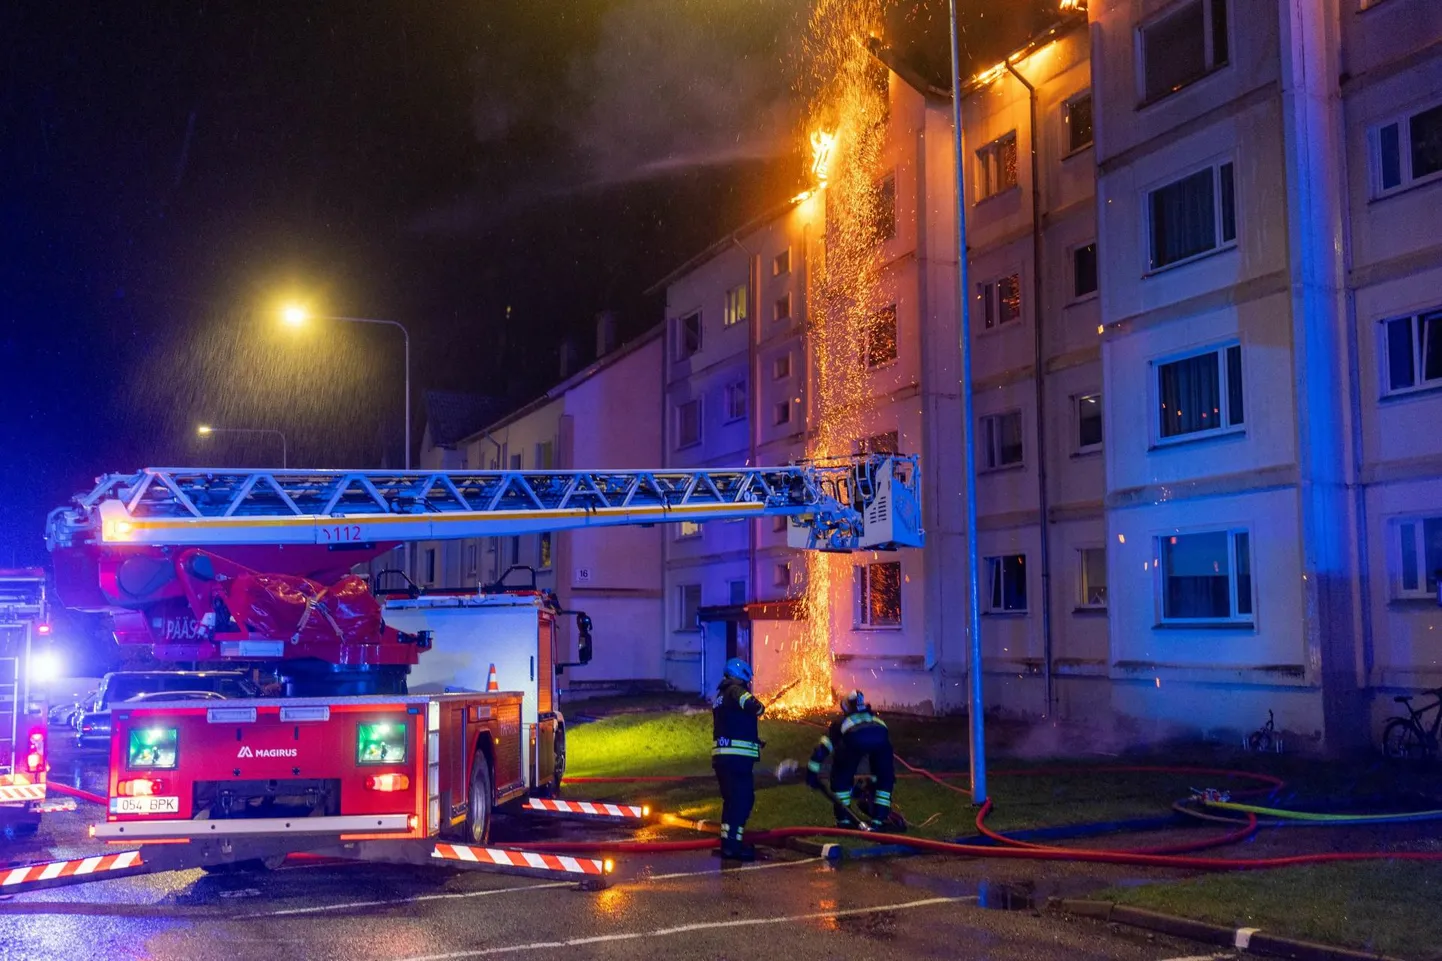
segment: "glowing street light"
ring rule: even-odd
[[[272,434],[280,438],[282,454],[282,469],[286,469],[288,465],[288,451],[286,437],[281,431],[273,429],[235,428],[220,428],[202,424],[197,427],[197,434],[201,436],[208,436],[221,433],[244,434]]]
[[[306,307],[296,304],[290,304],[282,308],[280,315],[282,322],[288,326],[298,328],[313,320],[393,326],[401,331],[404,343],[405,383],[404,424],[404,469],[409,470],[411,466],[411,416],[410,349],[409,334],[407,328],[398,321],[382,319],[340,316],[313,316]]]

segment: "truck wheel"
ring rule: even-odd
[[[566,734],[564,725],[557,725],[553,744],[554,756],[554,764],[552,777],[549,783],[549,790],[552,796],[559,796],[565,772],[567,756],[566,751]]]
[[[468,842],[474,844],[484,844],[488,842],[493,802],[492,780],[490,766],[485,754],[478,751],[473,760],[470,790],[468,801],[466,828]]]

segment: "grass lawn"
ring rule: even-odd
[[[1436,865],[1413,862],[1377,862],[1304,867],[1243,874],[1207,875],[1184,880],[1107,890],[1098,896],[1124,904],[1226,925],[1255,927],[1271,933],[1361,949],[1404,958],[1432,961],[1442,960],[1442,913],[1436,909],[1442,893],[1442,872]]]

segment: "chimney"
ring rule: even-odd
[[[600,311],[596,316],[596,358],[601,358],[615,350],[617,346],[618,319],[615,311]]]
[[[566,337],[560,343],[560,379],[565,380],[577,372],[579,368],[579,350],[574,338]]]

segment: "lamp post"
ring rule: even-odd
[[[204,436],[221,433],[244,434],[272,434],[280,438],[282,453],[282,469],[286,469],[288,465],[288,451],[286,437],[281,431],[273,429],[227,428],[219,428],[208,425],[200,425],[197,429],[197,435]]]
[[[313,317],[306,308],[298,305],[291,305],[284,308],[281,313],[281,318],[284,323],[292,327],[300,327],[312,319],[328,321],[391,326],[400,330],[403,336],[405,373],[404,432],[404,469],[408,471],[411,466],[411,405],[410,366],[410,345],[408,329],[402,324],[395,320],[342,316],[321,316]]]
[[[961,373],[962,435],[964,454],[965,497],[968,583],[967,590],[968,616],[970,783],[973,804],[981,805],[987,800],[982,678],[982,660],[977,523],[975,428],[972,391],[973,377],[967,270],[966,186],[964,173],[962,83],[957,0],[950,0],[951,56],[954,135],[953,139],[956,182],[957,282],[962,369]]]

